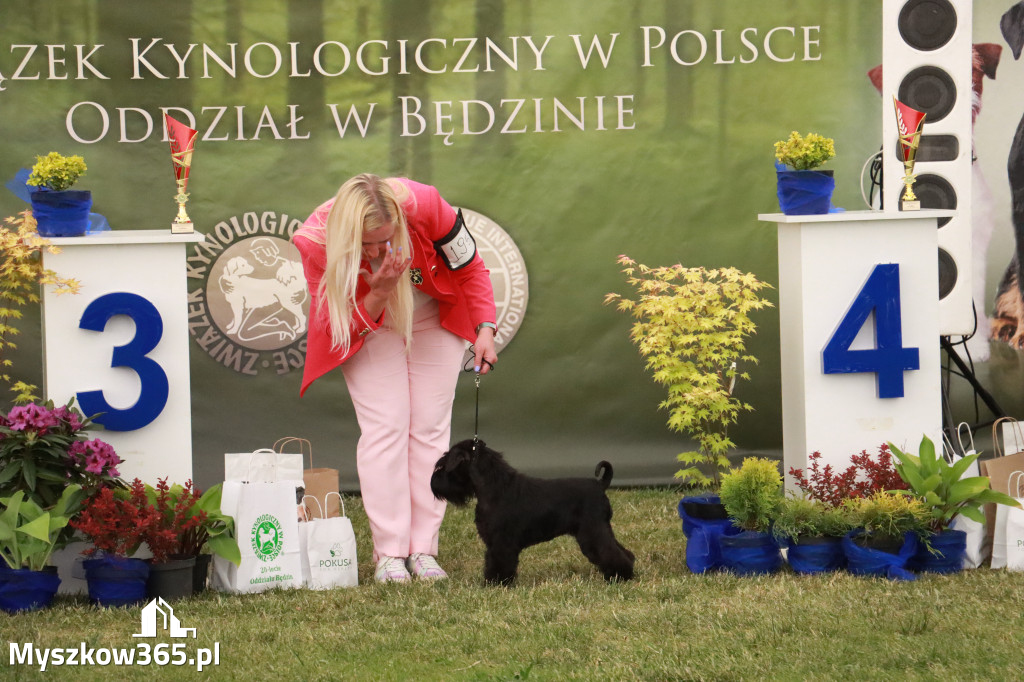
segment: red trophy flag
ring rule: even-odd
[[[175,199],[179,205],[178,215],[172,224],[172,233],[193,232],[192,222],[186,213],[185,206],[189,196],[186,192],[194,147],[197,131],[181,123],[165,113],[165,123],[169,139],[173,166],[178,190]]]
[[[920,208],[920,203],[911,188],[914,182],[913,168],[926,114],[916,110],[900,102],[894,97],[895,110],[899,140],[899,148],[905,165],[905,175],[903,179],[905,186],[902,206],[903,210],[916,210]]]

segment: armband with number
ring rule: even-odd
[[[476,243],[465,224],[461,209],[457,213],[455,222],[451,230],[442,238],[434,242],[435,249],[450,270],[454,271],[466,266],[472,261],[476,253]]]

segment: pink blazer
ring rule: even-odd
[[[489,272],[478,252],[469,264],[455,271],[449,270],[446,263],[436,252],[433,243],[448,234],[455,223],[456,213],[434,187],[401,178],[412,194],[403,207],[408,221],[413,257],[410,269],[420,269],[423,281],[418,288],[438,301],[440,322],[444,328],[471,342],[475,341],[477,326],[483,322],[495,322],[496,310]],[[333,198],[318,207],[291,239],[300,253],[311,299],[305,363],[300,392],[301,396],[313,381],[339,366],[360,349],[366,335],[378,329],[384,323],[384,314],[377,320],[371,320],[362,304],[369,289],[369,285],[362,276],[357,283],[357,310],[351,321],[352,343],[347,354],[331,347],[328,311],[319,309],[319,287],[326,265],[325,251],[322,242],[327,217],[334,202]],[[360,267],[369,270],[369,263],[364,260]]]

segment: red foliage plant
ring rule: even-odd
[[[830,464],[820,465],[821,452],[814,452],[809,455],[810,465],[806,474],[803,469],[790,467],[789,474],[796,479],[796,484],[806,496],[819,501],[831,507],[839,506],[845,499],[868,497],[875,492],[889,490],[905,490],[910,487],[901,479],[892,462],[892,456],[887,445],[882,444],[875,460],[866,451],[850,456],[851,465],[840,473],[835,473]]]
[[[173,555],[193,556],[198,554],[205,539],[203,526],[208,514],[201,510],[193,513],[192,508],[200,497],[199,491],[194,489],[191,479],[183,486],[168,487],[166,478],[158,480],[156,488],[155,505],[157,517],[145,534],[144,538],[154,555],[154,562],[164,562]]]
[[[127,499],[122,493],[116,494],[111,488],[103,488],[86,500],[83,510],[68,524],[82,532],[95,547],[86,551],[91,554],[97,550],[116,556],[127,557],[135,551],[143,540],[147,529],[152,525],[157,514],[156,509],[148,503],[144,484],[136,477],[129,488]]]

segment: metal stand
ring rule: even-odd
[[[990,425],[997,419],[1008,415],[989,392],[981,384],[971,367],[966,364],[954,348],[948,336],[940,336],[940,344],[946,355],[957,368],[959,376],[963,377],[971,386],[976,397],[982,401],[994,416],[992,420],[971,424],[971,430]],[[942,394],[944,427],[947,433],[956,433],[957,425],[953,420],[951,408],[949,402],[948,387],[944,384]]]

